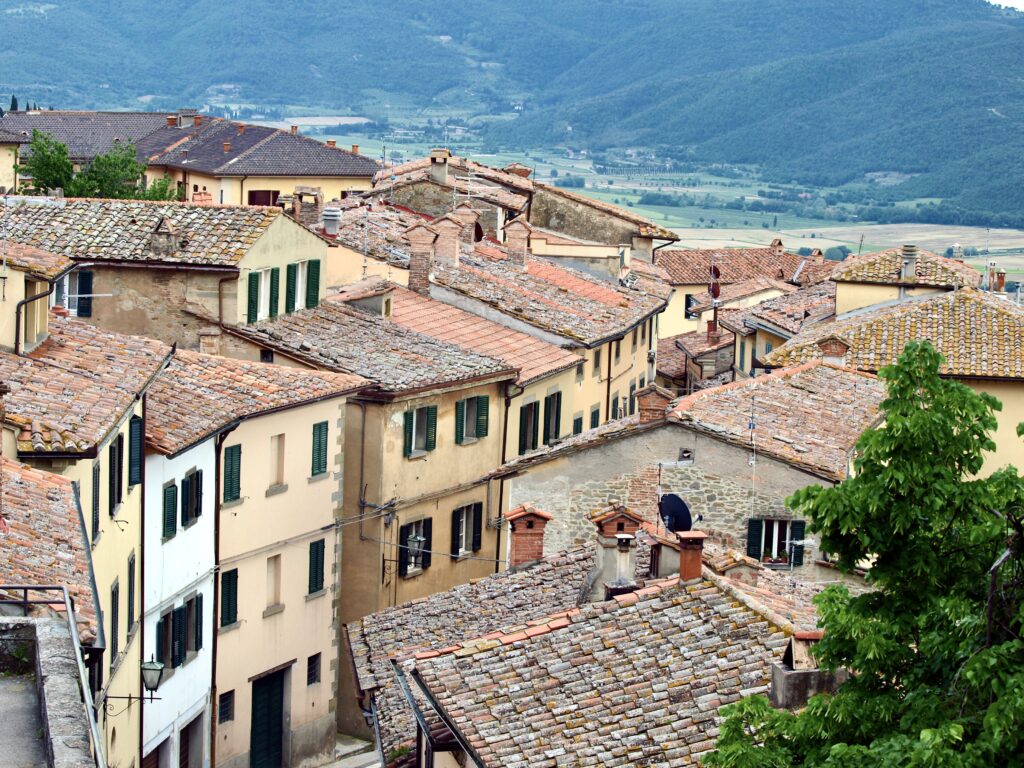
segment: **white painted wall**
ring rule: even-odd
[[[213,638],[216,628],[214,616],[214,545],[216,488],[215,443],[213,437],[172,458],[147,451],[145,473],[145,531],[144,622],[146,659],[155,652],[157,623],[161,615],[198,592],[203,595],[203,648],[183,665],[172,671],[167,670],[156,695],[161,700],[145,703],[143,755],[148,754],[166,740],[170,739],[166,753],[161,755],[161,767],[176,765],[179,731],[197,717],[202,716],[204,732],[201,766],[209,766],[209,719],[215,711],[209,700],[212,675]],[[181,527],[180,506],[180,484],[183,477],[194,469],[203,470],[202,515],[186,529]],[[164,542],[162,529],[163,487],[173,479],[179,486],[179,506],[175,536]],[[193,756],[192,765],[199,764]]]

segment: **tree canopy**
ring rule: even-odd
[[[854,673],[834,695],[815,695],[801,713],[773,710],[765,697],[751,697],[726,708],[716,750],[704,763],[717,768],[922,766],[983,767],[1021,764],[1024,747],[1024,641],[1022,637],[1024,571],[1020,548],[1024,537],[1024,481],[1011,466],[980,477],[1000,403],[989,395],[976,393],[961,383],[938,377],[941,356],[927,343],[910,343],[897,364],[880,372],[888,387],[883,426],[866,432],[859,442],[854,475],[833,488],[809,487],[796,492],[788,504],[808,517],[810,529],[843,570],[871,561],[866,578],[873,590],[853,597],[845,586],[829,586],[816,599],[825,636],[813,651],[822,669],[849,668]]]

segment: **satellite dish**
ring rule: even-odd
[[[710,270],[711,277],[716,280],[720,278],[721,274],[719,268],[715,265],[711,265]]]
[[[659,500],[659,513],[667,529],[671,532],[685,532],[692,530],[692,516],[687,504],[676,494],[666,494]]]

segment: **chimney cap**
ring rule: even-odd
[[[708,538],[709,534],[703,531],[697,530],[689,530],[691,531],[678,532],[677,535],[680,540],[702,541]]]
[[[549,521],[553,519],[553,515],[545,511],[539,509],[529,503],[524,503],[509,511],[505,516],[506,520],[513,521],[529,516],[534,516]]]

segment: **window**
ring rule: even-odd
[[[805,522],[801,520],[757,519],[749,519],[748,523],[747,542],[747,552],[749,556],[761,561],[771,563],[788,563],[792,553],[793,565],[803,565],[804,547],[802,543],[805,530]]]
[[[456,559],[469,553],[479,551],[481,547],[482,533],[482,503],[478,502],[455,509],[452,513],[451,534],[451,558]]]
[[[321,682],[321,654],[317,653],[307,658],[307,678],[306,676],[307,687]]]
[[[548,445],[557,440],[560,434],[561,418],[561,401],[562,397],[560,391],[547,396],[544,401],[544,444]]]
[[[647,327],[649,321],[645,321],[640,327],[640,341],[642,345],[646,346],[647,336]]]
[[[585,366],[583,362],[576,365],[575,372],[575,379],[577,384],[582,383],[584,377],[585,371]]]
[[[611,403],[611,419],[617,419],[620,417],[619,404],[619,397],[617,393],[612,396]]]
[[[269,477],[271,481],[271,487],[284,485],[285,477],[285,433],[271,436],[270,465]]]
[[[739,361],[738,366],[740,371],[744,370],[746,353],[746,344],[745,339],[741,339],[739,349]]]
[[[218,723],[222,723],[229,722],[234,720],[234,704],[235,692],[232,690],[219,695],[218,704]]]
[[[111,588],[110,599],[110,636],[109,641],[110,661],[112,667],[117,659],[119,644],[119,586],[116,581]]]
[[[66,307],[71,315],[82,317],[91,317],[92,311],[93,275],[91,271],[84,270],[68,273],[55,284],[54,303]]]
[[[595,405],[591,407],[590,416],[590,428],[592,429],[598,427],[600,424],[600,405]]]
[[[634,329],[632,333],[631,344],[631,352],[635,354],[638,348],[638,329]]]
[[[129,555],[127,566],[127,591],[126,614],[126,626],[129,633],[131,633],[134,623],[135,589],[136,560],[134,552]]]
[[[162,530],[162,538],[166,540],[174,537],[176,533],[177,521],[178,497],[178,489],[176,483],[172,482],[164,486],[163,491]]]
[[[685,294],[685,306],[684,315],[685,319],[698,319],[701,314],[693,309],[700,301],[696,294]]]
[[[436,432],[437,410],[436,406],[425,406],[404,412],[404,441],[403,452],[406,457],[418,455],[434,450],[436,446]]]
[[[247,322],[252,323],[278,315],[280,268],[274,268],[252,271],[248,274],[247,291]]]
[[[203,474],[201,470],[194,470],[183,477],[181,485],[181,523],[183,528],[189,527],[202,513]]]
[[[324,589],[325,553],[325,540],[321,539],[316,541],[310,542],[309,549],[309,553],[308,594],[313,594],[319,592]]]
[[[171,623],[170,644],[171,666],[175,668],[182,666],[186,659],[187,650],[188,618],[188,609],[186,604],[173,609],[170,615]]]
[[[156,634],[156,649],[155,656],[156,660],[162,662],[168,670],[173,668],[172,650],[173,646],[173,616],[174,612],[173,609],[161,615],[157,623]]]
[[[260,362],[267,364],[273,364],[275,359],[273,350],[265,349],[260,349]]]
[[[116,508],[122,502],[123,483],[123,435],[118,434],[111,444],[108,450],[108,457],[109,463],[108,468],[109,486],[108,509],[109,515],[113,518]]]
[[[621,357],[621,339],[617,339],[614,343],[614,360],[615,364],[619,364]]]
[[[129,423],[129,460],[128,483],[130,487],[142,483],[142,475],[144,452],[143,420],[137,416],[132,416]]]
[[[646,379],[643,375],[639,377],[638,388],[638,389],[642,389],[644,388],[646,384]]]
[[[101,468],[98,459],[94,464],[93,468],[92,487],[92,537],[94,542],[100,533],[100,500],[101,478]]]
[[[220,597],[221,619],[220,623],[222,627],[228,626],[234,624],[237,620],[237,590],[238,574],[237,569],[232,569],[221,574],[221,592]]]
[[[635,412],[635,400],[636,384],[632,381],[629,386],[629,390],[628,411],[629,415],[633,415]]]
[[[432,531],[432,522],[430,518],[406,524],[399,529],[399,575],[403,577],[416,574],[429,568],[431,563]]]
[[[202,649],[203,641],[203,594],[198,594],[185,603],[185,640],[184,645],[186,651],[194,653]]]
[[[772,342],[766,340],[765,345],[764,354],[766,355],[772,351],[773,347],[773,346]]]
[[[572,434],[575,435],[581,434],[583,430],[584,418],[582,412],[578,412],[580,413],[575,414],[573,418]]]
[[[281,554],[268,557],[266,563],[266,597],[267,607],[269,608],[281,605]]]
[[[224,477],[223,502],[235,501],[240,499],[240,467],[241,445],[232,445],[224,448]]]
[[[458,401],[456,407],[455,443],[462,444],[487,436],[489,427],[489,396],[477,396]]]
[[[309,261],[300,261],[286,265],[286,285],[285,312],[289,313],[305,306],[306,293],[308,284]]]
[[[313,424],[312,447],[311,476],[318,476],[326,473],[327,469],[328,439],[328,422],[324,421]]]
[[[540,421],[539,416],[539,402],[531,402],[520,407],[519,435],[519,455],[524,454],[538,447]]]
[[[595,378],[600,378],[601,358],[601,350],[597,348],[594,352],[592,375]]]

